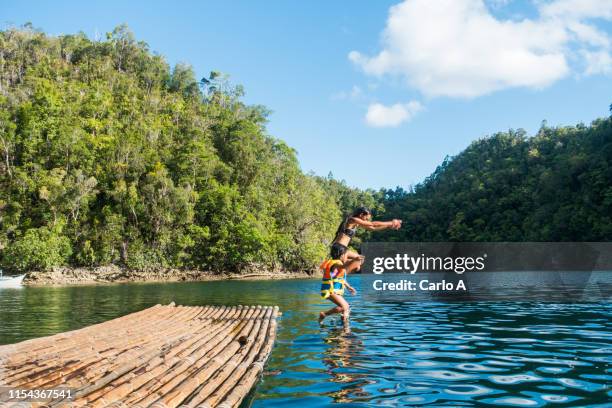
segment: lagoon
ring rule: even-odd
[[[339,402],[348,406],[472,406],[492,405],[515,406],[568,406],[602,404],[612,399],[612,334],[611,273],[601,273],[594,281],[594,292],[577,300],[553,295],[559,291],[552,287],[539,288],[532,297],[510,286],[507,293],[522,295],[489,300],[477,298],[447,299],[420,296],[395,300],[370,298],[360,289],[369,284],[367,276],[350,276],[351,284],[360,292],[347,298],[352,306],[350,328],[344,328],[337,317],[329,317],[321,328],[316,321],[317,313],[330,305],[319,297],[319,281],[311,279],[272,281],[228,281],[64,287],[34,287],[0,291],[0,345],[83,327],[142,309],[155,304],[175,302],[186,305],[219,304],[278,304],[282,311],[276,343],[263,378],[247,403],[255,407],[302,405],[317,407]],[[523,271],[519,277],[497,275],[499,279],[514,282],[528,279]]]

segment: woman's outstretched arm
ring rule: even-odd
[[[380,230],[391,229],[389,228],[400,229],[402,221],[395,219],[391,221],[371,221],[363,220],[357,217],[351,217],[350,222],[357,224],[365,229],[372,231],[376,231]]]

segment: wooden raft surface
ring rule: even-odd
[[[73,390],[73,398],[70,402],[59,400],[34,403],[27,406],[88,407],[231,407],[237,407],[256,382],[272,349],[276,334],[276,319],[279,314],[277,306],[218,306],[186,307],[171,305],[159,305],[109,321],[77,330],[0,347],[0,386],[27,389],[69,388]],[[9,402],[0,399],[0,407],[13,405]]]

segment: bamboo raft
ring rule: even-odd
[[[172,304],[164,306],[159,305],[109,321],[72,331],[0,347],[0,387],[19,389],[71,389],[72,398],[18,404],[17,406],[48,407],[219,407],[226,408],[238,406],[258,380],[273,346],[276,334],[276,319],[279,314],[277,306],[219,306],[183,307]],[[16,406],[14,402],[9,402],[6,392],[0,396],[0,407]]]

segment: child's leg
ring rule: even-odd
[[[342,313],[342,317],[344,321],[347,321],[349,317],[350,311],[350,306],[346,300],[342,296],[335,294],[331,294],[330,297],[331,300],[338,305],[338,307],[334,309],[341,309],[336,313]]]
[[[345,299],[341,296],[336,294],[331,294],[329,298],[334,303],[338,306],[333,307],[325,312],[320,312],[319,321],[322,321],[326,317],[333,314],[337,313],[341,313],[348,316],[347,310],[349,310],[349,306]]]
[[[324,312],[320,312],[319,319],[320,323],[324,318],[332,314],[338,313],[342,313],[342,309],[340,306],[336,306]]]

